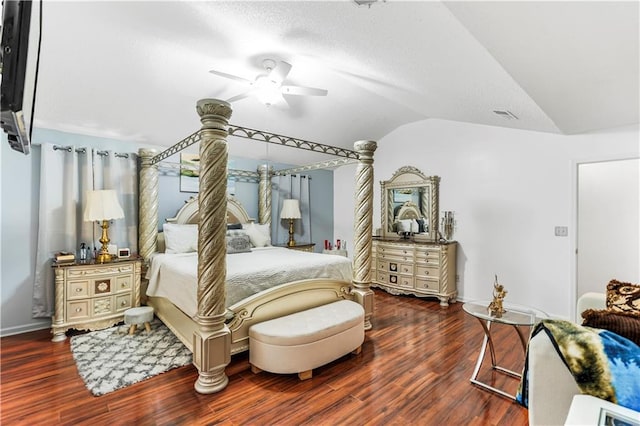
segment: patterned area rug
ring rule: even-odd
[[[149,333],[139,327],[133,336],[128,335],[129,326],[124,325],[74,336],[70,340],[71,349],[79,373],[88,388],[94,395],[99,396],[141,381],[175,368],[186,365],[192,362],[192,354],[159,319],[155,318],[151,325],[151,332]]]

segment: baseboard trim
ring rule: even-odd
[[[44,323],[36,323],[17,326],[5,328],[0,329],[0,337],[5,337],[35,331],[51,328],[51,322],[46,322]]]

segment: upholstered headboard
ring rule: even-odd
[[[396,216],[395,221],[410,219],[419,219],[423,217],[417,205],[412,202],[408,201],[401,205],[397,212]]]
[[[175,217],[165,219],[167,223],[182,224],[197,224],[199,220],[198,211],[198,196],[189,198],[177,213]],[[247,212],[238,199],[231,195],[227,195],[227,224],[246,223],[254,222],[256,220],[249,216]],[[165,252],[165,243],[163,233],[159,231],[157,239],[157,252]]]

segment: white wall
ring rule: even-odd
[[[380,181],[389,179],[398,168],[405,165],[415,166],[428,175],[440,175],[440,211],[451,210],[456,214],[457,228],[454,237],[459,242],[457,267],[459,298],[465,300],[490,298],[495,273],[508,291],[507,301],[534,306],[556,316],[571,317],[575,288],[572,284],[572,256],[574,232],[572,228],[575,204],[572,199],[572,167],[582,159],[638,157],[638,125],[603,132],[568,136],[430,119],[402,126],[380,140],[375,154],[374,213],[374,228],[380,226]],[[345,166],[336,170],[334,177],[334,198],[335,236],[353,240],[353,186],[355,166]],[[569,237],[554,237],[554,226],[569,226]]]

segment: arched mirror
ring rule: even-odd
[[[404,238],[411,237],[415,240],[422,241],[434,241],[438,240],[439,184],[440,177],[436,176],[426,176],[417,168],[410,166],[404,166],[397,170],[389,181],[381,181],[382,218],[382,230],[384,238]]]

